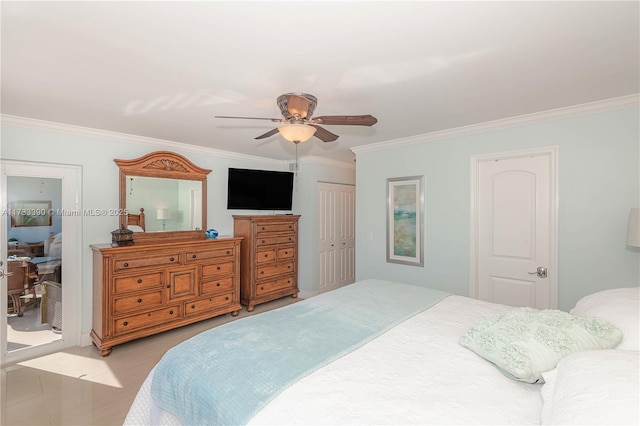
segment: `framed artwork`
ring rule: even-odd
[[[11,227],[52,226],[51,201],[15,201],[10,203],[10,207]]]
[[[410,176],[412,177],[387,178],[387,262],[419,266],[424,266],[423,245],[424,199],[423,188],[423,176]]]

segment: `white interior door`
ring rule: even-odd
[[[557,308],[557,274],[555,218],[556,205],[555,174],[555,151],[513,153],[475,159],[475,193],[474,216],[471,220],[475,222],[472,245],[475,249],[472,258],[476,260],[471,294],[480,299],[515,306],[528,306],[540,309]]]
[[[57,258],[61,260],[61,269],[54,268],[52,262],[38,263],[35,258],[45,261],[48,253],[44,257],[18,255],[18,259],[24,259],[24,264],[39,265],[34,273],[38,275],[36,282],[60,281],[61,286],[51,286],[48,297],[52,303],[54,296],[60,303],[47,305],[41,301],[30,305],[28,315],[25,311],[21,317],[11,313],[11,322],[8,318],[8,277],[3,277],[0,281],[0,364],[6,364],[57,351],[78,344],[80,337],[79,320],[80,316],[81,238],[82,214],[80,207],[80,167],[10,161],[2,161],[1,168],[2,173],[0,194],[4,211],[0,218],[0,239],[2,258],[5,264],[1,268],[7,270],[8,239],[16,237],[22,243],[30,243],[34,246],[41,241],[51,251],[48,237],[50,231],[61,235],[56,244]],[[11,222],[11,213],[17,199],[22,198],[23,194],[27,197],[23,203],[26,209],[37,207],[44,202],[52,202],[47,218],[39,213],[31,215],[29,211],[15,215],[14,222]],[[24,324],[29,316],[34,324]],[[47,331],[51,334],[50,338],[43,336]],[[12,250],[21,248],[12,244]],[[47,306],[49,310],[43,310],[42,306]],[[54,324],[56,333],[52,334]]]
[[[355,282],[355,187],[351,185],[326,183],[318,183],[319,219],[319,293],[325,292]]]

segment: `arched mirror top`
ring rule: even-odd
[[[134,241],[198,237],[203,239],[206,226],[206,211],[207,177],[211,170],[199,167],[186,158],[176,153],[168,151],[156,151],[135,159],[128,160],[114,159],[120,170],[119,179],[119,197],[120,209],[129,213],[120,217],[120,227],[128,227],[134,231]]]

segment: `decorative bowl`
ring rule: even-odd
[[[207,239],[215,239],[219,234],[217,230],[212,228],[210,229],[208,229],[205,233]]]

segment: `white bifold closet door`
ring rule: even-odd
[[[319,292],[322,293],[355,282],[355,185],[350,185],[318,182],[319,227],[318,231],[319,241]]]

